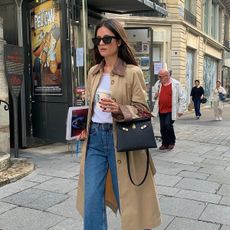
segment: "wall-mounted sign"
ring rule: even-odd
[[[84,49],[82,48],[76,48],[76,66],[78,67],[82,67],[84,64],[84,60],[83,62],[84,58]]]
[[[155,62],[154,65],[154,74],[157,75],[158,75],[159,71],[163,68],[163,63],[159,62]]]
[[[5,70],[9,88],[12,95],[12,97],[18,97],[20,94],[23,81],[24,67],[24,63],[23,48],[18,46],[10,45],[8,45],[8,44],[4,46],[4,52],[5,66]]]
[[[31,37],[32,68],[32,72],[34,91],[34,95],[61,95],[62,93],[61,85],[62,81],[61,70],[61,52],[60,29],[60,4],[56,1],[47,1],[32,9],[30,13]]]
[[[18,98],[20,94],[23,82],[24,66],[24,57],[23,53],[24,53],[23,49],[24,48],[13,45],[8,45],[8,44],[4,46],[4,56],[5,72],[8,84],[13,101],[13,105],[14,125],[14,157],[18,157]]]

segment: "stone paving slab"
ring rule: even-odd
[[[216,203],[216,205],[220,201],[222,196],[220,195],[209,193],[198,192],[194,191],[186,190],[182,190],[175,194],[175,197],[182,198],[184,198],[199,201],[211,203]]]
[[[159,185],[158,184],[157,189],[158,194],[168,196],[174,196],[177,192],[178,194],[179,189],[165,186],[161,186]]]
[[[58,178],[54,178],[48,181],[45,181],[45,182],[37,186],[35,186],[35,188],[59,193],[63,193],[63,194],[67,193],[75,188],[76,188],[77,184],[75,180],[69,179]]]
[[[202,220],[214,223],[218,223],[223,224],[230,225],[230,207],[219,205],[212,204],[208,204],[206,208],[199,219]]]
[[[37,185],[37,183],[26,181],[18,181],[13,183],[6,185],[8,186],[4,186],[0,188],[0,199],[4,198],[5,197],[9,196],[16,193],[27,189],[33,187]]]
[[[219,188],[218,194],[223,195],[230,196],[230,185],[223,184],[220,189]]]
[[[209,174],[205,173],[196,172],[184,171],[186,170],[182,171],[176,175],[187,178],[191,178],[200,179],[206,180],[209,176]]]
[[[182,178],[183,177],[173,176],[157,173],[155,176],[155,180],[157,185],[166,186],[172,186],[172,187],[178,183]]]
[[[75,219],[82,219],[77,211],[76,206],[76,195],[71,197],[70,197],[62,202],[59,203],[47,209],[49,212],[57,215],[61,215],[61,216],[70,218]]]
[[[194,170],[194,172],[198,170],[199,168],[200,170],[200,166],[195,165],[197,164],[191,165],[182,164],[178,163],[175,163],[172,167],[176,169],[181,169],[183,172],[183,170],[192,171],[193,172]]]
[[[1,214],[16,207],[15,205],[9,204],[4,202],[0,202],[0,214]]]
[[[209,177],[208,180],[209,181],[218,182],[216,183],[224,184],[222,183],[229,184],[230,186],[230,175],[227,173],[223,174],[214,174]]]
[[[70,218],[66,219],[54,226],[48,229],[51,230],[82,230],[83,228],[82,229],[82,225],[81,221],[77,221]]]
[[[229,226],[227,225],[223,225],[221,229],[222,230],[230,230],[230,224]]]
[[[77,167],[77,165],[75,171],[70,172],[69,170],[65,169],[65,168],[64,164],[62,167],[59,167],[63,169],[64,170],[58,169],[54,169],[46,168],[38,169],[37,173],[38,172],[41,175],[49,176],[54,177],[66,178],[70,178],[74,177],[79,174],[78,169],[76,169],[80,166]]]
[[[181,218],[176,217],[170,224],[166,229],[167,230],[219,230],[220,226],[219,224],[206,223],[206,222],[194,220],[189,219]]]
[[[34,209],[45,210],[52,206],[56,205],[58,203],[62,202],[68,198],[68,196],[63,194],[46,191],[32,188],[32,189],[25,190],[21,192],[15,194],[2,199],[5,202],[16,205],[30,208]]]
[[[220,202],[220,204],[228,206],[230,206],[230,194],[227,195],[229,196],[223,196]]]
[[[54,177],[42,175],[41,176],[38,172],[38,171],[34,172],[33,172],[27,176],[21,179],[23,180],[21,181],[26,180],[24,181],[29,181],[37,183],[42,183],[49,180],[53,178]]]
[[[229,166],[230,162],[225,160],[210,159],[206,159],[201,163],[205,163],[210,165],[214,165],[227,166],[225,167]]]
[[[160,200],[160,205],[162,212],[162,213],[174,216],[191,218],[192,219],[197,219],[203,211],[205,208],[205,204],[202,202],[195,201],[191,200],[177,198],[171,197],[166,197],[162,196]]]
[[[155,165],[157,172],[157,173],[169,175],[174,176],[178,174],[178,173],[182,171],[182,169],[178,168],[166,168],[162,166]]]
[[[227,174],[230,175],[230,171],[228,172],[226,167],[213,165],[204,164],[200,165],[202,164],[199,164],[200,167],[197,172],[207,173],[209,174],[216,175],[220,174],[218,175],[223,175]]]
[[[162,224],[158,227],[153,230],[165,230],[169,224],[173,221],[174,217],[175,216],[166,215],[162,214],[161,218],[162,220]]]
[[[212,193],[216,193],[220,186],[218,183],[212,182],[201,180],[189,178],[184,178],[174,187],[187,190],[192,190],[196,191]]]
[[[177,157],[172,157],[174,158],[169,157],[155,156],[154,160],[155,159],[159,159],[160,160],[167,161],[171,162],[178,163],[186,165],[191,165],[194,163],[191,161],[182,159]]]
[[[31,209],[19,207],[4,213],[0,216],[0,229],[9,230],[46,230],[55,225],[64,219],[63,217],[51,214],[47,212],[44,212],[32,209]]]

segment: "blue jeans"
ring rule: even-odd
[[[195,114],[197,116],[201,116],[200,109],[201,99],[199,98],[194,98],[193,100],[194,104]]]
[[[117,178],[117,174],[115,154],[114,146],[113,133],[113,129],[112,124],[106,124],[92,123],[89,133],[88,147],[85,162],[85,176],[84,215],[84,230],[107,230],[107,222],[105,202],[105,183],[106,175],[109,168],[112,176],[113,188],[118,205],[119,203],[119,195]]]

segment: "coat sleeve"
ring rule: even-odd
[[[222,92],[225,96],[227,94],[225,88],[221,87],[221,94]]]
[[[202,92],[201,96],[204,95],[204,90],[202,86],[201,89],[202,87]]]
[[[178,101],[179,105],[178,109],[178,113],[182,113],[183,114],[186,109],[186,97],[185,92],[180,83],[179,82],[178,89]]]
[[[158,94],[160,90],[160,86],[159,79],[154,85],[152,88],[152,100],[153,102],[156,101],[156,97],[155,96],[157,92]]]
[[[120,105],[120,108],[122,115],[113,115],[116,120],[119,121],[128,121],[139,118],[144,117],[151,117],[151,115],[147,102],[147,96],[146,87],[143,74],[140,68],[136,67],[132,74],[132,80],[130,81],[131,87],[130,86],[131,94],[131,104],[129,105]]]

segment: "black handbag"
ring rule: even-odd
[[[225,101],[226,97],[224,93],[223,95],[223,93],[219,92],[219,97],[220,101]]]
[[[207,100],[204,96],[201,100],[201,103],[204,104],[208,101]]]
[[[152,126],[151,122],[151,118],[140,118],[142,119],[138,119],[127,122],[117,122],[117,152],[126,152],[126,153],[128,172],[131,181],[134,185],[138,186],[142,185],[147,177],[149,168],[149,148],[156,148],[157,146]],[[145,174],[143,180],[138,184],[135,183],[132,178],[130,169],[129,156],[129,151],[141,150],[145,149],[147,159],[146,168]]]

